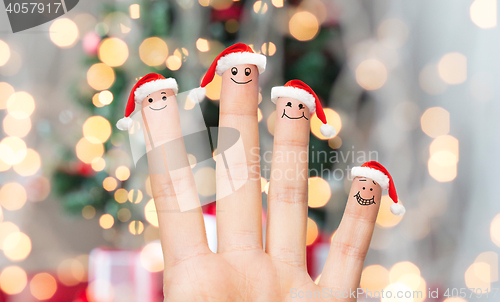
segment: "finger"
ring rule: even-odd
[[[356,177],[353,181],[349,195],[345,211],[339,227],[332,241],[331,248],[320,279],[320,284],[332,288],[345,290],[346,289],[354,289],[358,287],[365,257],[369,247],[375,224],[380,204],[382,190],[379,184],[369,178],[361,177]]]
[[[183,140],[179,114],[176,97],[171,88],[150,94],[142,104],[142,114],[144,122],[144,132],[148,155],[148,164],[150,168],[151,185],[159,222],[160,236],[166,267],[172,266],[181,261],[194,255],[210,252],[208,248],[202,211],[200,207],[194,207],[191,211],[181,212],[182,208],[186,206],[182,201],[189,200],[199,204],[194,178],[188,161]],[[167,95],[167,100],[161,99]],[[150,97],[154,102],[149,102]],[[175,165],[175,170],[171,167]]]
[[[217,206],[217,216],[218,251],[223,252],[235,250],[262,249],[262,209],[259,152],[259,142],[257,112],[259,86],[258,82],[259,76],[257,66],[245,64],[234,66],[223,72],[220,102],[220,111],[219,130],[216,168]],[[239,131],[239,140],[233,144],[231,136],[225,135],[221,132],[230,128]],[[251,74],[247,75],[249,69]],[[237,73],[233,74],[236,69]]]
[[[272,165],[268,198],[268,212],[266,246],[266,252],[274,258],[287,264],[306,269],[306,238],[308,205],[307,201],[308,191],[308,148],[310,131],[309,110],[302,102],[292,98],[281,97],[276,101],[277,115],[274,134],[273,161]]]

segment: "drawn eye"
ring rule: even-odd
[[[149,103],[152,103],[154,101],[152,100],[154,99],[150,98],[148,99]]]
[[[286,105],[286,106],[291,107],[292,107],[291,101],[290,103],[289,101]]]
[[[365,190],[365,187],[363,187],[363,190]]]
[[[235,67],[234,66],[231,70],[231,72],[234,76],[235,75],[238,73],[238,69]]]
[[[251,74],[251,69],[247,67],[246,69],[245,67],[245,75],[248,76]]]
[[[162,98],[163,101],[166,101],[167,99],[166,95],[165,97],[164,95]]]
[[[304,109],[304,105],[302,104],[300,104],[298,105],[299,109]]]
[[[373,191],[373,188],[370,188],[370,191]]]

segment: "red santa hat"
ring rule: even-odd
[[[157,91],[164,89],[172,89],[176,95],[178,91],[178,86],[176,80],[173,78],[166,78],[160,74],[154,73],[150,73],[143,77],[135,84],[130,93],[125,111],[125,117],[119,120],[116,125],[118,129],[123,130],[127,130],[131,128],[132,124],[132,120],[129,116],[134,112],[136,103],[139,104],[150,94]]]
[[[393,200],[394,204],[392,204],[390,209],[393,214],[398,216],[403,215],[406,211],[404,206],[398,202],[397,192],[392,178],[388,171],[379,163],[375,161],[370,161],[365,163],[359,167],[353,167],[351,171],[352,177],[365,177],[373,180],[379,184],[383,190],[388,190],[389,197]]]
[[[243,43],[237,43],[227,48],[218,55],[212,63],[202,80],[200,87],[192,90],[189,94],[191,100],[197,102],[201,100],[205,97],[205,86],[211,83],[216,74],[220,76],[228,69],[236,65],[249,64],[256,65],[260,74],[265,71],[266,63],[266,57],[263,55],[255,53],[250,46]]]
[[[329,138],[335,136],[336,132],[335,128],[327,124],[327,119],[318,96],[315,93],[308,85],[303,82],[299,80],[290,80],[283,86],[273,87],[271,91],[271,99],[274,104],[279,97],[287,97],[295,99],[300,101],[306,105],[309,109],[311,116],[315,111],[317,116],[323,124],[320,128],[320,132],[326,137]]]

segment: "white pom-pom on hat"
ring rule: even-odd
[[[331,138],[335,136],[336,135],[336,131],[334,127],[330,125],[326,124],[322,124],[320,128],[320,131],[322,135],[328,138]]]
[[[204,99],[206,94],[206,89],[203,87],[193,88],[189,93],[189,97],[192,102],[198,103]]]
[[[133,123],[132,119],[129,117],[125,117],[119,120],[118,121],[116,125],[118,129],[123,131],[128,130],[132,127]]]

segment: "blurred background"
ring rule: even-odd
[[[314,116],[311,120],[310,167],[312,172],[309,181],[308,268],[313,280],[319,276],[331,241],[341,219],[350,186],[346,171],[370,159],[380,161],[391,173],[407,213],[402,217],[390,214],[390,200],[384,196],[360,286],[368,290],[397,289],[424,292],[422,297],[405,299],[363,298],[359,301],[444,301],[449,302],[498,301],[498,255],[500,244],[500,210],[496,154],[500,154],[498,84],[500,77],[500,38],[497,22],[497,0],[392,1],[388,0],[254,0],[83,1],[62,17],[13,35],[6,12],[0,12],[0,117],[2,121],[0,143],[0,301],[161,301],[161,273],[163,269],[156,214],[147,173],[134,168],[127,135],[113,126],[123,113],[130,89],[140,77],[151,71],[176,78],[182,92],[196,87],[214,58],[226,47],[237,42],[245,42],[267,57],[267,68],[260,78],[261,90],[259,112],[261,154],[272,151],[275,106],[270,100],[270,89],[296,77],[310,85],[321,98],[330,124],[336,127],[339,135],[328,140],[319,133],[320,121]],[[200,104],[207,128],[218,126],[219,76],[207,88],[207,98]],[[207,167],[194,172],[202,198],[215,198],[214,169]],[[204,207],[209,239],[214,242],[214,202]],[[265,206],[268,188],[270,162],[262,162],[262,195]],[[430,291],[440,290],[437,298],[428,296]],[[194,170],[197,158],[189,156]]]

